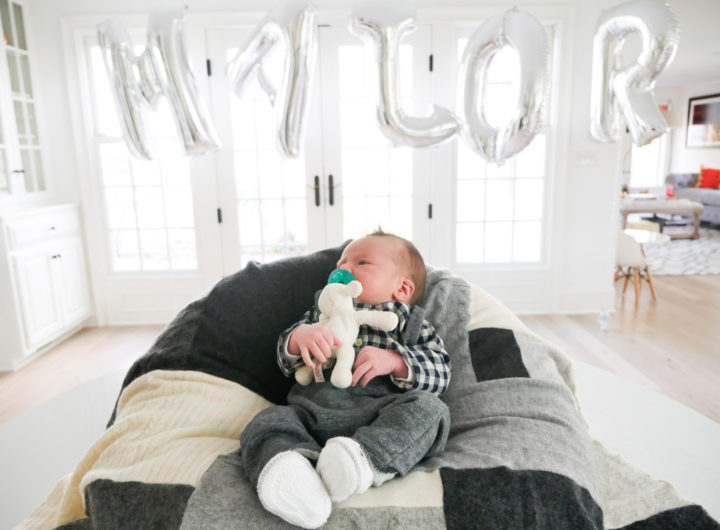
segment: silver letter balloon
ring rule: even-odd
[[[271,11],[237,55],[228,63],[227,74],[236,96],[241,97],[249,84],[256,78],[275,109],[277,132],[277,147],[281,154],[288,157],[297,157],[301,148],[301,142],[307,116],[307,110],[315,62],[317,57],[317,29],[315,21],[316,10],[306,2],[283,2]],[[279,44],[284,44],[285,48],[284,70],[279,95],[262,68],[262,63],[271,51]]]
[[[155,10],[149,16],[146,49],[138,56],[134,55],[132,41],[121,23],[113,19],[98,25],[98,39],[126,144],[133,155],[139,158],[152,159],[153,154],[144,114],[149,109],[155,109],[162,95],[166,96],[172,110],[176,127],[184,145],[185,153],[189,155],[200,155],[219,149],[220,145],[211,120],[198,93],[183,39],[183,12],[178,10]]]
[[[403,35],[415,29],[414,17],[415,9],[404,4],[376,3],[359,4],[353,10],[350,23],[351,31],[374,45],[378,78],[377,116],[381,132],[394,143],[407,146],[422,147],[437,144],[451,137],[457,132],[460,123],[448,109],[434,105],[429,116],[421,117],[408,116],[401,107],[398,80],[399,45]]]
[[[548,87],[548,47],[544,29],[534,17],[515,8],[489,19],[473,33],[463,54],[458,75],[457,102],[463,122],[460,134],[469,147],[488,161],[499,164],[521,151],[529,144],[540,129],[543,109],[546,100]],[[485,96],[485,77],[492,57],[506,46],[512,46],[517,51],[520,63],[519,99],[510,120],[501,130],[487,122],[481,104],[489,103]]]
[[[679,36],[679,28],[676,18],[667,4],[660,0],[631,0],[604,11],[599,19],[593,42],[593,52],[590,131],[593,138],[603,142],[612,142],[617,140],[619,124],[617,106],[621,111],[634,143],[639,146],[645,145],[667,131],[667,125],[655,101],[653,90],[656,78],[671,62],[676,52]],[[637,59],[626,67],[622,67],[622,53],[626,38],[630,33],[638,33],[642,48]]]

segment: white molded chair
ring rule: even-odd
[[[632,276],[635,292],[635,306],[638,307],[640,290],[640,282],[642,278],[647,281],[649,285],[653,300],[657,301],[654,287],[649,269],[641,245],[631,236],[621,231],[618,234],[616,257],[616,264],[617,266],[614,279],[616,282],[622,275],[625,279],[623,290],[623,297],[625,293],[630,279]]]

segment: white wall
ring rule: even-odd
[[[712,82],[673,88],[667,91],[669,97],[678,104],[683,116],[683,127],[673,131],[671,147],[670,173],[699,173],[701,165],[714,168],[720,168],[720,148],[716,147],[700,148],[689,148],[685,146],[686,136],[688,102],[690,98],[720,93],[720,79]]]
[[[594,312],[613,309],[614,301],[612,275],[620,177],[616,168],[618,144],[602,144],[590,139],[589,128],[592,35],[601,10],[617,4],[616,0],[567,0],[550,4],[534,1],[518,2],[501,0],[482,7],[497,6],[497,13],[515,5],[531,13],[546,6],[563,9],[568,13],[561,51],[557,124],[553,124],[558,140],[558,150],[551,184],[553,197],[549,219],[552,224],[549,297],[529,312]],[[66,76],[76,75],[75,66],[64,63],[61,23],[63,18],[88,14],[147,13],[149,8],[144,0],[32,0],[27,6],[33,57],[33,68],[39,95],[40,125],[43,129],[49,170],[57,200],[80,200],[78,151],[71,127],[70,103],[77,95],[67,93]],[[254,0],[211,0],[203,2],[186,2],[189,21],[195,12],[253,10],[264,14],[269,8],[265,2]],[[438,1],[413,1],[418,8],[477,7],[478,1],[456,1],[451,4]],[[346,8],[353,4],[349,1],[318,0],[314,3],[321,9]],[[155,1],[151,7],[178,6],[178,2]],[[94,254],[103,250],[90,245],[90,263]]]

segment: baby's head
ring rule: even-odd
[[[344,250],[336,267],[349,270],[363,286],[363,293],[354,300],[373,305],[393,300],[413,305],[421,298],[425,288],[426,274],[425,264],[422,257],[414,245],[409,240],[379,230],[350,243]]]

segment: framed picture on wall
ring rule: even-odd
[[[688,105],[688,121],[686,141],[686,147],[720,147],[720,94],[690,98]]]

